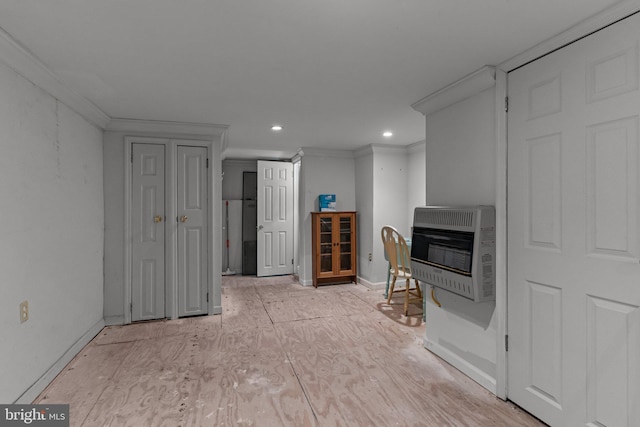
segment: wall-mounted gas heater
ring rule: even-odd
[[[413,276],[419,280],[431,285],[442,288],[477,302],[495,300],[495,210],[493,206],[452,207],[426,206],[415,208],[414,215],[411,251],[411,265]]]

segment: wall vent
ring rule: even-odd
[[[417,210],[415,213],[414,223],[419,223],[439,226],[473,227],[474,223],[475,209],[459,209],[453,208],[451,209],[431,209]]]

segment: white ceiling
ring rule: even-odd
[[[424,139],[424,117],[410,106],[425,96],[487,64],[496,65],[618,2],[612,0],[178,0],[0,0],[0,27],[43,62],[62,82],[91,101],[110,117],[229,125],[229,150],[235,157],[254,156],[261,150],[273,150],[290,157],[300,147],[352,149],[375,143],[407,145]],[[283,124],[285,130],[276,134],[269,130],[273,123]],[[380,134],[387,129],[394,131],[394,138],[386,139]]]

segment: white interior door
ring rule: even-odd
[[[640,272],[639,151],[638,132],[640,108],[638,47],[640,43],[640,16],[635,16],[603,30],[525,66],[509,74],[508,211],[508,323],[509,339],[508,362],[508,397],[552,426],[640,426]]]
[[[177,152],[178,158],[177,173],[178,267],[178,317],[207,314],[207,304],[209,276],[208,269],[208,216],[207,177],[207,147],[177,146]]]
[[[293,164],[288,162],[264,161],[258,161],[258,178],[257,212],[258,216],[257,225],[258,229],[257,238],[257,276],[267,276],[289,274],[293,273]]]
[[[164,144],[134,144],[132,146],[132,196],[131,219],[132,244],[131,309],[132,321],[165,318],[165,159]]]

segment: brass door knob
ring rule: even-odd
[[[155,216],[154,217],[154,221],[155,223],[159,223],[163,221],[162,216],[157,215]]]
[[[185,223],[188,219],[188,217],[184,215],[180,217],[180,222]]]

